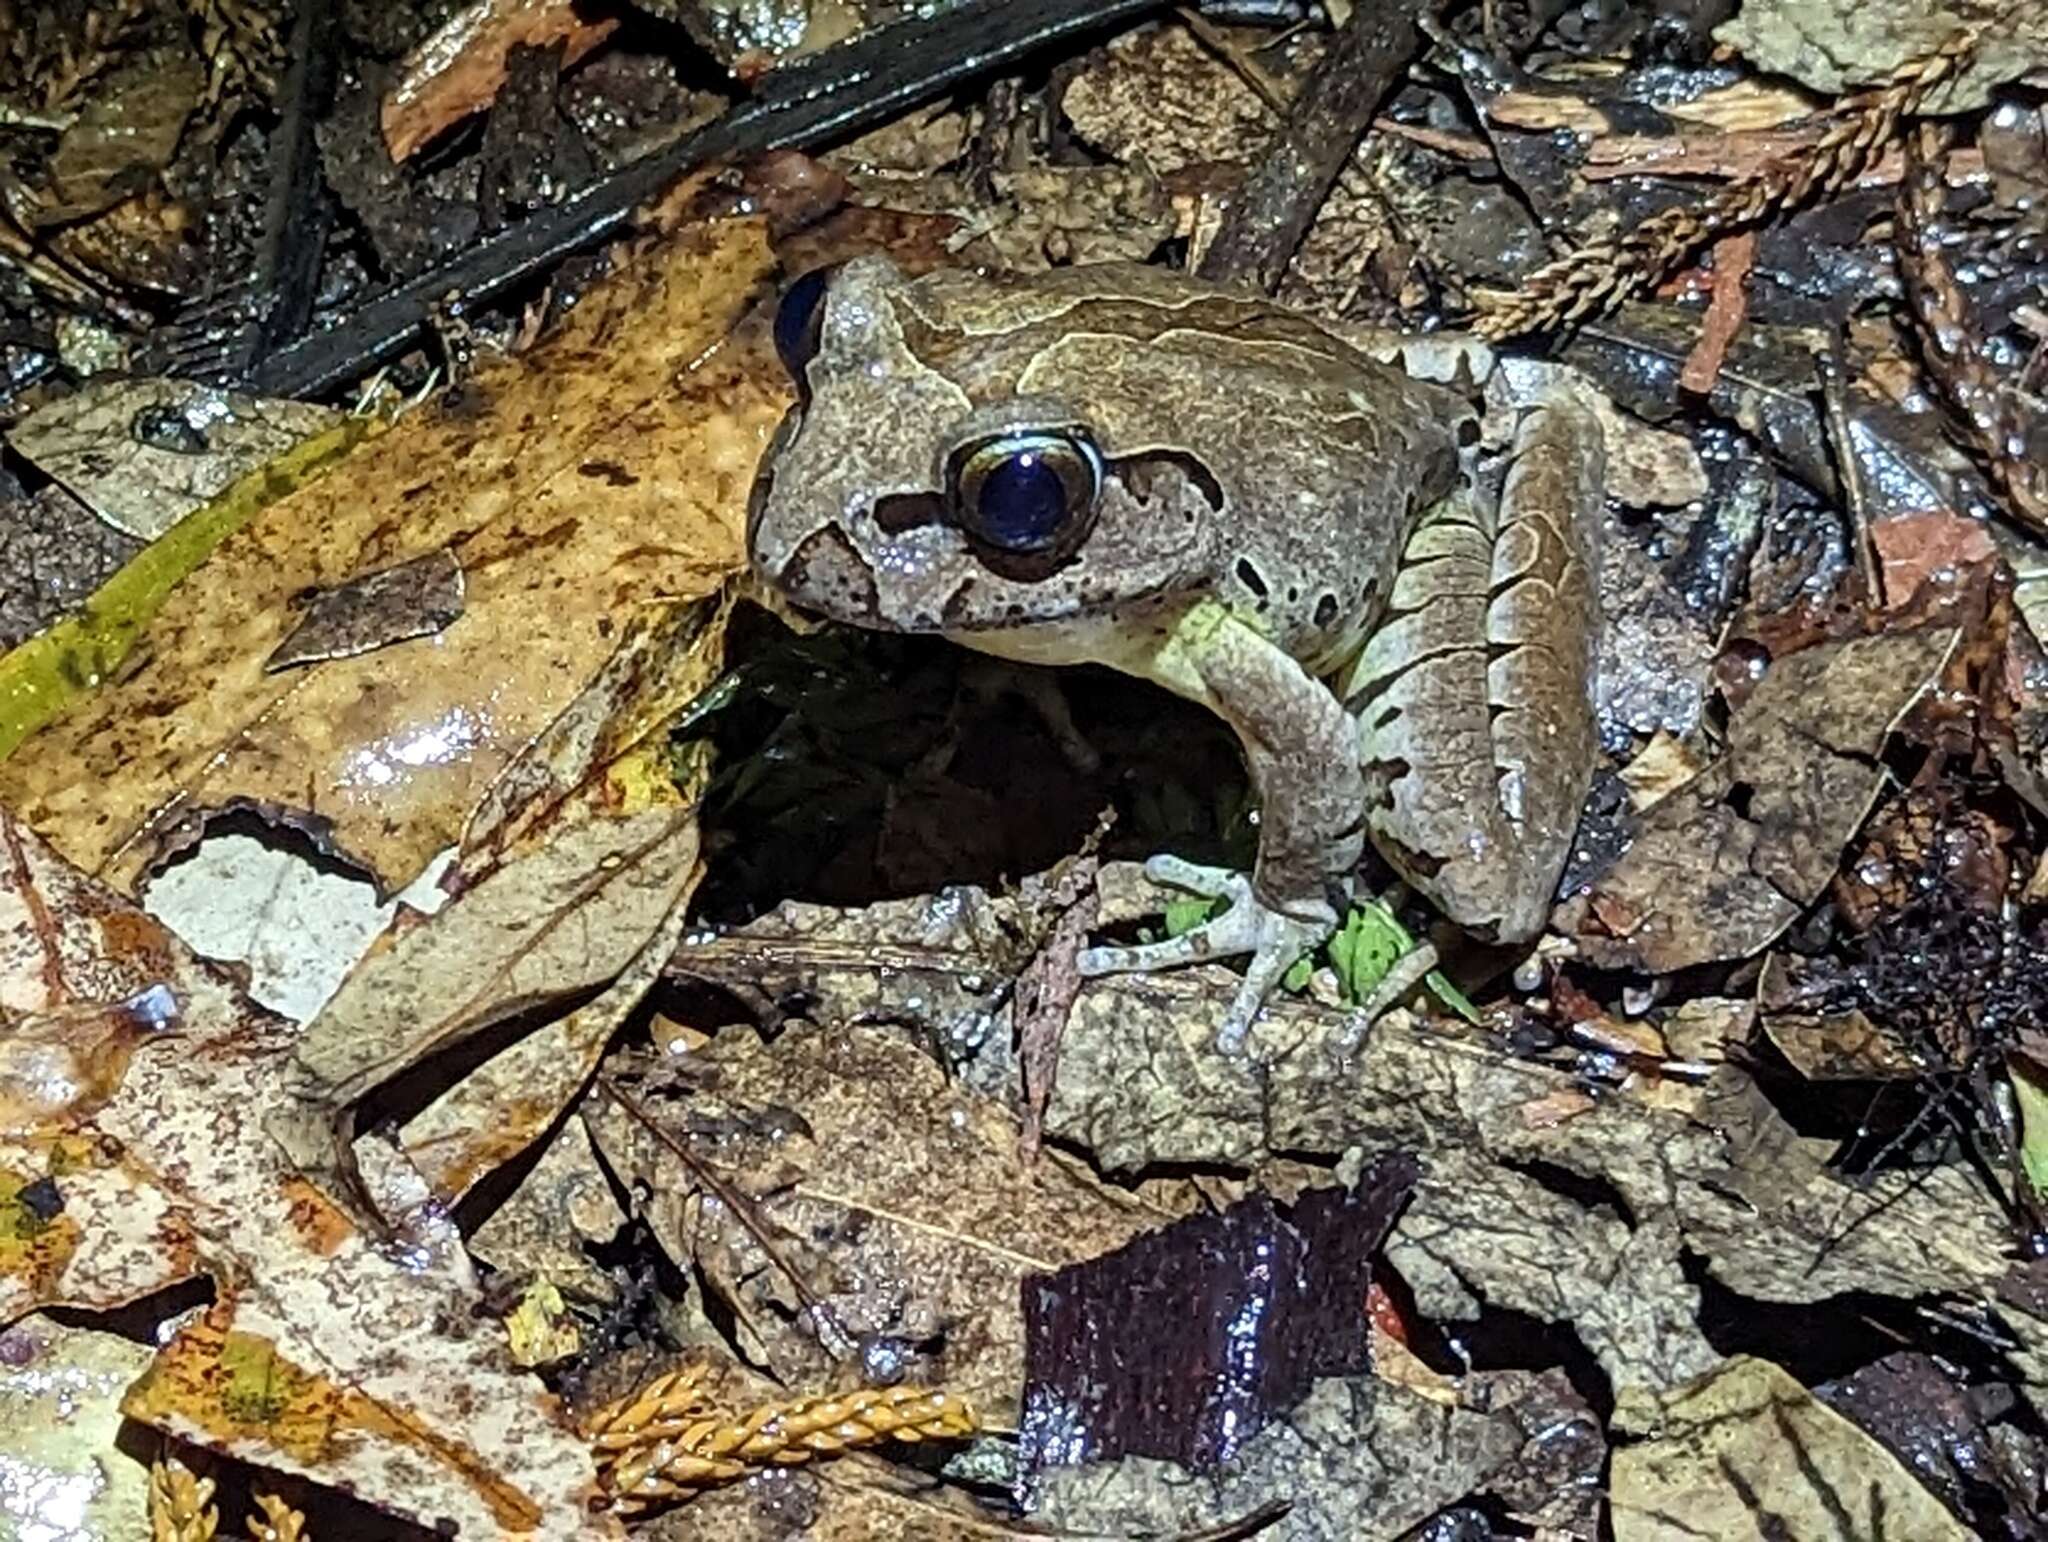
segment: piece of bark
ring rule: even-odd
[[[1418,35],[1413,9],[1405,0],[1358,7],[1336,37],[1290,109],[1286,122],[1228,207],[1220,230],[1198,267],[1201,278],[1275,293],[1294,253],[1386,93],[1416,51]]]

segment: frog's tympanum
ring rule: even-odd
[[[1498,499],[1480,496],[1465,464],[1479,429],[1468,398],[1378,362],[1303,316],[1145,266],[1080,267],[1004,281],[948,271],[910,279],[884,258],[866,256],[791,289],[778,328],[803,398],[765,461],[748,537],[756,570],[800,607],[867,628],[937,634],[1009,660],[1106,664],[1162,685],[1217,712],[1240,737],[1261,801],[1260,845],[1252,877],[1155,858],[1154,877],[1231,903],[1216,919],[1168,942],[1084,951],[1079,967],[1093,975],[1249,954],[1249,970],[1218,1041],[1235,1050],[1279,977],[1334,929],[1367,834],[1398,872],[1464,928],[1501,942],[1526,941],[1543,926],[1587,789],[1595,744],[1587,688],[1597,616],[1592,566],[1603,458],[1597,421],[1562,401],[1525,412]]]

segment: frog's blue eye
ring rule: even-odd
[[[956,521],[972,535],[998,551],[1027,557],[1072,550],[1093,522],[1104,476],[1100,450],[1079,430],[1021,432],[996,436],[966,447],[954,457],[949,476],[950,501]]]
[[[829,284],[831,268],[819,268],[801,276],[788,287],[779,303],[773,326],[774,345],[784,366],[797,381],[801,382],[818,345],[824,298]]]

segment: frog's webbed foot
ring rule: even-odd
[[[1142,945],[1094,948],[1081,951],[1076,965],[1083,976],[1153,971],[1235,956],[1251,956],[1246,976],[1226,1014],[1216,1040],[1216,1049],[1227,1054],[1239,1052],[1265,1000],[1298,960],[1330,937],[1339,920],[1329,904],[1317,901],[1295,913],[1280,910],[1259,899],[1247,875],[1232,869],[1206,866],[1165,855],[1150,858],[1144,869],[1151,880],[1205,897],[1228,901],[1227,911],[1176,937]]]

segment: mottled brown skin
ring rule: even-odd
[[[1393,863],[1460,922],[1510,940],[1540,929],[1591,769],[1592,737],[1586,682],[1595,617],[1589,555],[1599,476],[1598,426],[1564,406],[1530,415],[1543,473],[1513,473],[1556,506],[1501,522],[1459,490],[1473,410],[1462,395],[1409,378],[1297,314],[1148,267],[1104,265],[1003,280],[948,272],[912,279],[872,256],[851,262],[832,277],[808,374],[808,401],[765,464],[749,541],[757,571],[800,606],[870,629],[943,634],[983,652],[1041,663],[1103,663],[1155,681],[1218,712],[1241,738],[1262,802],[1261,844],[1253,882],[1164,859],[1153,870],[1170,881],[1233,899],[1232,911],[1184,937],[1142,948],[1091,950],[1082,967],[1093,974],[1249,952],[1253,964],[1221,1037],[1234,1048],[1279,975],[1334,927],[1368,826]],[[997,430],[1085,431],[1106,468],[1092,515],[1069,548],[1021,558],[969,535],[956,515],[948,471],[960,449]],[[1558,454],[1582,456],[1586,476],[1558,483]]]

